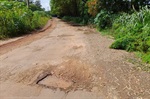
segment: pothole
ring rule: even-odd
[[[91,30],[87,30],[83,32],[85,33],[83,34],[95,34],[97,33]]]
[[[91,29],[87,28],[89,29],[85,28],[79,28],[76,30],[81,31],[83,31],[84,34],[96,34],[97,32],[95,30]]]
[[[38,84],[45,87],[50,88],[58,88],[66,90],[67,88],[72,87],[70,86],[74,83],[70,81],[66,81],[62,79],[57,77],[54,75],[49,75],[43,78],[39,81],[36,83]]]
[[[43,75],[37,78],[41,78],[37,80],[36,79],[36,84],[37,84],[44,87],[48,88],[57,89],[57,88],[67,91],[71,90],[75,90],[79,88],[82,89],[90,87],[89,84],[90,86],[91,80],[91,72],[89,66],[81,61],[75,60],[70,60],[61,64],[55,68],[48,74],[41,74]]]
[[[63,34],[61,35],[56,36],[58,37],[65,37],[74,36],[74,35]]]
[[[32,86],[36,85],[41,86],[46,88],[57,89],[59,88],[60,89],[66,92],[69,92],[70,90],[85,89],[90,90],[91,86],[91,83],[93,79],[92,72],[92,68],[91,70],[90,65],[85,62],[78,59],[71,58],[67,60],[66,60],[62,63],[54,66],[49,64],[50,63],[46,63],[42,65],[37,65],[32,68],[26,70],[19,73],[12,78],[15,81],[19,83],[22,83],[27,84]]]
[[[75,49],[79,49],[84,47],[81,45],[79,46],[74,46],[71,48]]]

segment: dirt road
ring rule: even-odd
[[[113,40],[107,37],[102,36],[93,29],[83,26],[73,26],[62,21],[58,19],[53,19],[53,25],[46,30],[37,34],[33,34],[28,36],[12,42],[2,43],[3,45],[0,46],[0,99],[150,99],[150,74],[140,70],[135,69],[135,65],[128,62],[127,59],[130,59],[133,55],[130,53],[120,50],[116,50],[108,48],[113,41]]]

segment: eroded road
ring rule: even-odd
[[[107,37],[102,36],[94,30],[84,26],[73,26],[62,21],[58,19],[54,19],[53,25],[45,31],[38,34],[34,34],[19,40],[7,43],[0,47],[0,99],[150,99],[150,74],[143,71],[140,71],[135,68],[134,64],[129,63],[127,60],[133,56],[129,53],[119,50],[108,49],[113,40]]]

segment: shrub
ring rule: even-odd
[[[32,29],[39,28],[42,26],[44,26],[49,18],[51,18],[43,11],[35,11],[34,13],[33,11],[32,25]]]
[[[129,14],[125,13],[117,19],[115,21],[112,28],[114,31],[114,36],[116,40],[111,46],[111,48],[122,49],[129,51],[138,51],[142,53],[143,53],[142,59],[146,62],[149,62],[150,64],[150,55],[149,57],[150,49],[150,9],[149,9],[146,7],[137,12],[132,13],[134,14]]]
[[[113,22],[116,17],[118,17],[118,15],[116,14],[111,13],[105,10],[101,10],[100,13],[99,12],[94,20],[94,24],[95,23],[98,29],[102,30],[108,28],[110,28],[111,27]]]
[[[36,28],[38,28],[44,25],[48,19],[48,18],[45,13],[41,11],[42,12],[33,12],[29,9],[26,7],[25,3],[21,2],[11,1],[0,1],[0,39],[6,38],[9,37],[21,35],[27,33],[27,32],[32,30]]]
[[[68,21],[79,24],[84,25],[88,24],[88,23],[92,21],[88,18],[84,17],[76,17],[68,16],[64,16],[62,19],[66,21]],[[88,19],[89,19],[89,20],[88,21]]]

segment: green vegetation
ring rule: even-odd
[[[51,0],[51,13],[56,16],[63,17],[64,20],[66,20],[81,24],[92,24],[96,26],[100,31],[105,31],[106,34],[110,34],[111,35],[115,38],[115,42],[110,46],[111,48],[127,50],[127,51],[134,52],[132,51],[138,52],[138,56],[141,57],[144,62],[149,63],[150,63],[150,10],[148,5],[150,5],[150,0],[58,0]]]
[[[85,0],[51,0],[50,7],[51,5],[51,13],[53,16],[64,17],[63,19],[66,20],[72,21],[77,23],[86,24],[87,24],[88,21],[90,17],[88,13],[87,6]]]
[[[30,9],[28,9],[25,2],[12,1],[8,1],[2,0],[0,2],[0,39],[22,35],[31,31],[35,29],[40,28],[44,25],[45,25],[48,20],[49,20],[49,16],[43,11],[42,10],[38,11],[37,8],[39,9],[39,8],[32,4],[32,6],[30,6]],[[33,9],[34,7],[34,11]]]
[[[114,31],[113,34],[116,40],[111,46],[111,48],[119,49],[123,49],[129,51],[137,51],[142,53],[141,58],[142,56],[143,61],[150,63],[150,11],[146,6],[144,9],[143,7],[140,11],[130,14],[124,13],[124,14],[114,21],[112,29]]]

